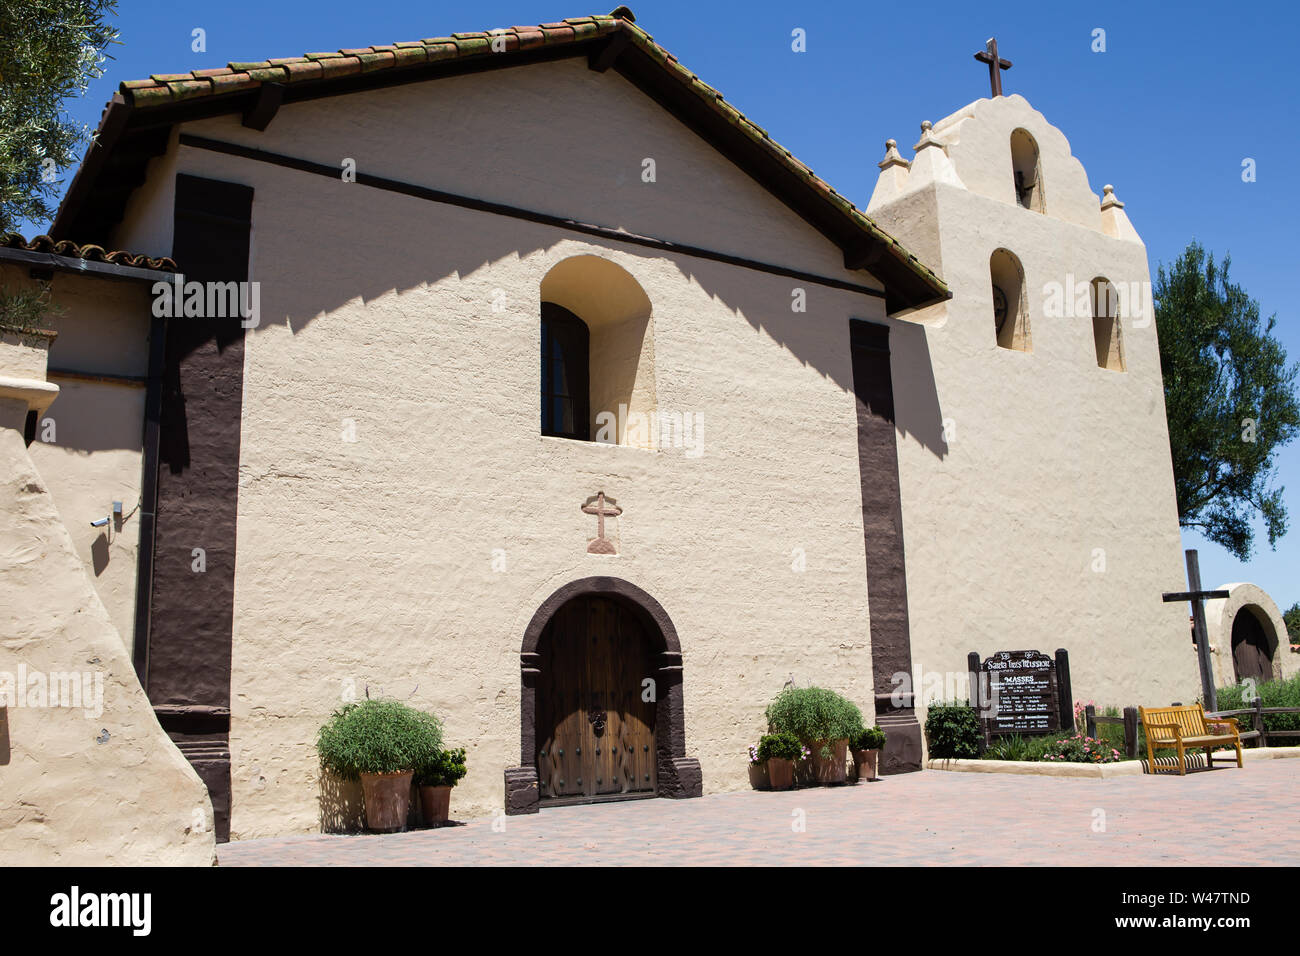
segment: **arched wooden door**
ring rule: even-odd
[[[1231,641],[1234,670],[1237,681],[1253,679],[1258,683],[1273,679],[1269,640],[1264,628],[1257,616],[1244,606],[1237,613],[1233,621]]]
[[[540,674],[537,687],[536,762],[542,802],[576,802],[656,791],[655,701],[645,682],[656,675],[653,653],[641,623],[622,602],[608,597],[586,596],[573,599],[555,611],[540,640]]]

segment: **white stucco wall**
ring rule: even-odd
[[[882,299],[414,199],[179,146],[169,169],[245,183],[255,187],[251,277],[261,282],[262,324],[247,340],[232,685],[232,838],[311,830],[320,824],[314,735],[347,688],[405,698],[446,718],[448,742],[468,747],[470,774],[453,795],[453,814],[485,813],[502,806],[502,769],[519,764],[520,646],[525,626],[542,601],[567,581],[602,573],[622,577],[653,595],[672,617],[683,647],[687,753],[700,759],[708,791],[748,787],[746,746],[763,730],[762,710],[788,679],[834,687],[872,713],[871,668],[848,319],[883,317]],[[192,132],[331,163],[350,155],[365,171],[873,285],[869,276],[845,272],[839,250],[620,78],[564,63],[285,107],[265,134],[254,134],[232,118],[193,124]],[[537,347],[541,280],[557,263],[580,254],[608,258],[637,279],[651,303],[654,391],[659,409],[700,415],[703,454],[606,447],[539,436]],[[156,230],[171,194],[159,188],[137,195],[117,244],[165,250]],[[585,554],[596,523],[579,506],[601,489],[624,509],[610,529],[622,552],[612,559]],[[639,180],[644,156],[656,158],[658,183]],[[807,313],[791,311],[793,287],[806,288]],[[343,441],[345,419],[355,423],[356,442]],[[503,551],[506,571],[493,572],[495,549]]]
[[[1098,201],[1065,138],[1019,95],[974,103],[933,126],[942,150],[929,148],[924,170],[913,169],[900,190],[883,181],[868,212],[922,256],[933,250],[954,298],[914,316],[921,327],[896,326],[893,349],[914,667],[921,672],[965,671],[967,652],[1028,648],[1070,651],[1074,698],[1103,706],[1154,705],[1193,698],[1199,689],[1195,655],[1187,636],[1186,607],[1162,604],[1161,592],[1181,588],[1184,578],[1146,251],[1140,241],[1126,241],[1103,233]],[[1090,313],[1048,317],[1048,283],[1086,283],[1096,276],[1137,285],[1145,312],[1122,319],[1126,373],[1097,367]],[[988,258],[999,246],[1015,252],[1024,268],[1033,350],[1025,352],[997,347]],[[1025,128],[1038,142],[1047,209],[1042,215],[1017,205],[1011,172],[1010,133]]]

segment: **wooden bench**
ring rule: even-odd
[[[1207,718],[1201,704],[1138,709],[1147,742],[1149,768],[1151,773],[1158,773],[1154,753],[1154,749],[1174,749],[1177,753],[1179,775],[1186,775],[1186,751],[1200,749],[1205,751],[1207,766],[1213,767],[1212,751],[1217,747],[1230,746],[1235,747],[1237,767],[1243,767],[1241,740],[1236,721],[1232,718]]]

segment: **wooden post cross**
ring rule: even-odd
[[[1012,66],[1011,61],[999,57],[996,38],[989,38],[986,43],[986,50],[975,54],[973,58],[988,64],[991,90],[991,95],[995,97],[1002,96],[1001,70],[1009,70]]]
[[[1165,592],[1162,600],[1167,603],[1187,601],[1191,603],[1194,637],[1196,642],[1205,710],[1211,712],[1217,711],[1217,697],[1213,676],[1203,602],[1208,599],[1222,599],[1230,596],[1227,590],[1202,591],[1197,550],[1189,549],[1185,551],[1189,590],[1184,592]]]

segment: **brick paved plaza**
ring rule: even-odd
[[[540,814],[505,818],[505,832],[494,831],[492,818],[473,819],[459,826],[389,835],[292,837],[234,842],[218,848],[220,865],[760,865],[797,864],[1062,865],[1294,865],[1300,861],[1300,759],[1249,761],[1244,769],[1224,768],[1178,776],[1137,776],[1100,780],[927,771],[855,786],[777,793],[739,792],[682,801],[650,800],[543,810]],[[800,811],[807,826],[803,833],[792,829]]]

